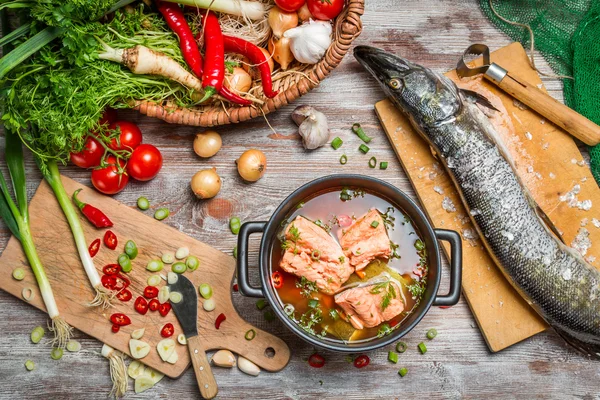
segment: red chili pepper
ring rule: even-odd
[[[101,211],[95,207],[90,205],[86,203],[81,202],[77,197],[78,193],[83,189],[78,189],[73,193],[72,198],[75,203],[87,219],[97,228],[101,228],[112,227],[113,225],[112,221]]]
[[[121,266],[117,264],[109,264],[103,267],[103,273],[107,275],[117,275],[120,271],[121,273]]]
[[[369,365],[370,361],[369,357],[366,355],[361,355],[354,360],[354,366],[357,368],[361,368],[365,367]]]
[[[172,323],[168,323],[164,325],[160,332],[161,336],[165,338],[171,337],[174,333],[174,327]]]
[[[131,284],[130,280],[126,277],[120,274],[118,274],[113,277],[115,277],[115,281],[114,290],[119,291],[126,288]]]
[[[148,309],[148,303],[147,301],[144,297],[140,296],[135,300],[134,307],[134,308],[139,314],[144,315],[147,313]]]
[[[119,292],[118,292],[116,296],[119,301],[126,302],[132,299],[132,293],[127,289],[123,289]]]
[[[271,98],[275,97],[278,93],[277,91],[273,91],[271,73],[267,58],[259,47],[251,43],[240,38],[224,35],[223,34],[223,39],[225,51],[241,54],[247,57],[254,66],[260,71],[263,90],[266,97]]]
[[[120,326],[116,324],[113,324],[111,329],[113,333],[115,333],[119,332],[120,328]]]
[[[280,289],[283,285],[284,278],[280,271],[276,271],[274,272],[273,273],[271,278],[274,288],[276,289]]]
[[[113,275],[103,275],[101,278],[101,282],[104,287],[109,290],[114,290],[116,285],[117,279],[117,277]]]
[[[398,320],[392,320],[389,324],[391,328],[395,327],[399,322]]]
[[[153,299],[148,303],[148,307],[150,311],[154,311],[153,312],[158,310],[160,306],[160,301],[159,303],[158,299]]]
[[[94,257],[98,252],[99,251],[101,242],[100,239],[95,239],[90,245],[88,249],[88,251],[90,255],[90,257]]]
[[[227,319],[226,318],[225,314],[221,313],[222,314],[219,314],[215,321],[215,328],[218,330],[223,322]]]
[[[238,292],[239,290],[238,284],[237,283],[233,285],[233,290],[234,292]]]
[[[309,365],[314,368],[321,368],[325,365],[325,361],[324,357],[316,353],[310,356],[308,360]]]
[[[117,247],[118,241],[117,237],[112,231],[108,230],[105,234],[103,239],[105,244],[109,249],[113,250]]]
[[[126,315],[122,313],[115,313],[110,316],[110,321],[114,324],[120,326],[125,326],[131,324],[131,322],[130,318]]]
[[[165,317],[170,311],[171,309],[171,304],[167,302],[166,303],[160,304],[158,310],[161,316]]]
[[[199,102],[203,102],[221,90],[223,86],[224,74],[224,48],[223,37],[219,23],[218,18],[214,12],[208,11],[207,13],[203,13],[202,17],[204,25],[204,33],[205,55],[202,78],[202,85],[205,91],[203,98]]]
[[[451,308],[451,306],[439,306],[440,309],[446,309]]]
[[[159,289],[153,286],[147,286],[144,290],[144,297],[148,298],[146,299],[151,299],[157,297],[159,292]]]

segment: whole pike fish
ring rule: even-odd
[[[489,252],[506,277],[535,310],[569,343],[580,350],[595,357],[600,357],[600,272],[588,263],[575,251],[565,245],[553,232],[516,173],[509,155],[488,119],[471,100],[482,101],[475,93],[461,90],[449,79],[442,75],[376,48],[365,46],[357,46],[353,55],[374,76],[397,107],[407,115],[415,129],[423,136],[438,155],[459,190],[462,199]]]

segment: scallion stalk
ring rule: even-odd
[[[339,137],[337,137],[332,140],[331,145],[334,150],[336,150],[342,146],[343,142],[343,140]]]
[[[167,1],[204,9],[210,9],[214,11],[238,16],[248,18],[252,20],[260,20],[265,18],[266,11],[264,5],[258,1],[238,0],[234,1],[226,0],[167,0]]]
[[[352,131],[362,140],[366,143],[368,143],[373,139],[367,135],[366,134],[359,123],[354,123],[352,126]]]
[[[369,147],[364,144],[361,144],[359,147],[359,152],[360,150],[363,154],[367,154],[370,149]]]

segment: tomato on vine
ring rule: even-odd
[[[110,124],[108,129],[111,131],[120,130],[118,137],[113,137],[108,147],[116,151],[123,150],[127,150],[132,151],[142,143],[142,132],[136,124],[128,121],[117,121]]]
[[[103,156],[105,152],[104,148],[97,140],[91,135],[87,137],[84,147],[82,151],[77,153],[70,153],[70,159],[72,163],[81,168],[91,168],[100,165]]]
[[[344,0],[307,0],[307,6],[310,12],[314,18],[321,20],[331,20],[335,18],[340,14],[344,7]]]
[[[148,144],[140,144],[133,152],[129,160],[128,159],[127,170],[128,174],[133,178],[140,181],[147,181],[153,179],[159,172],[162,166],[163,161],[161,153],[155,146]]]
[[[92,183],[96,189],[102,193],[111,195],[122,191],[128,183],[129,177],[124,168],[126,163],[121,159],[119,159],[117,164],[117,158],[110,154],[106,159],[104,167],[95,169],[92,171],[91,178]]]

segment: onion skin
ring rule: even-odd
[[[222,143],[221,137],[216,131],[208,130],[197,134],[193,144],[194,152],[199,156],[203,158],[208,158],[214,156],[221,149]]]
[[[198,171],[192,178],[191,183],[191,188],[194,193],[198,198],[203,199],[208,199],[216,196],[219,192],[221,188],[221,180],[219,176],[216,172],[215,168]]]
[[[265,155],[262,151],[255,149],[251,149],[244,152],[236,162],[239,175],[246,181],[251,182],[257,182],[265,173],[267,165],[267,160]]]
[[[280,66],[283,71],[287,70],[290,64],[294,61],[294,57],[290,47],[291,42],[290,39],[283,37],[275,41],[275,37],[272,37],[268,45],[269,52],[273,54],[273,58]]]
[[[246,56],[242,60],[242,67],[245,71],[249,73],[252,79],[256,80],[261,79],[260,71],[254,66],[249,64],[251,63]],[[264,48],[259,49],[264,53],[271,72],[272,74],[274,70],[274,63],[272,54],[268,50]]]
[[[301,22],[305,22],[311,19],[314,19],[308,8],[308,5],[305,3],[297,12],[299,19]]]
[[[224,86],[236,93],[247,93],[250,89],[252,85],[252,78],[249,73],[244,70],[244,69],[239,67],[235,67],[232,74],[229,74],[225,77]]]
[[[298,26],[298,14],[295,12],[286,12],[282,10],[277,6],[271,7],[268,17],[268,23],[272,30],[273,35],[276,40],[280,38],[286,30],[293,28]]]

